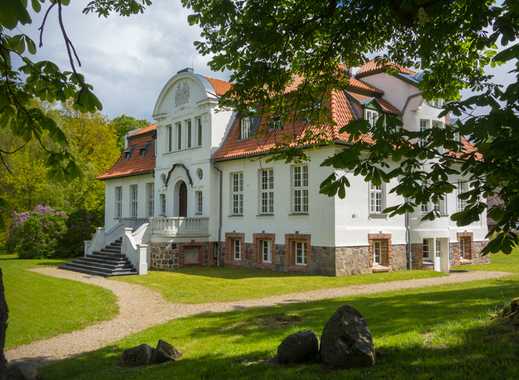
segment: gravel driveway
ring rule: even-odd
[[[104,347],[125,337],[150,327],[178,318],[206,312],[223,312],[247,308],[299,302],[303,302],[347,296],[363,295],[383,292],[481,280],[494,279],[509,275],[507,272],[486,272],[482,271],[464,272],[455,272],[445,277],[441,277],[362,285],[356,285],[340,288],[325,289],[267,297],[259,299],[219,303],[211,303],[194,305],[169,303],[158,293],[142,286],[49,267],[36,269],[32,271],[50,276],[74,280],[109,289],[116,295],[120,313],[112,320],[99,323],[78,331],[63,334],[47,339],[20,346],[6,352],[8,360],[29,362],[36,366],[49,361],[62,359]]]

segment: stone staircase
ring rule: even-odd
[[[125,255],[121,254],[121,250],[122,238],[120,238],[98,252],[95,252],[90,255],[78,258],[70,262],[60,266],[59,268],[83,273],[102,276],[111,276],[134,275],[138,274],[136,270],[129,261]]]

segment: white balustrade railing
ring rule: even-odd
[[[188,237],[207,236],[209,233],[209,218],[199,217],[157,217],[150,220],[153,235],[154,234],[169,236]]]

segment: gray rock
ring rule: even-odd
[[[153,353],[152,362],[157,364],[162,363],[168,361],[175,361],[179,359],[183,354],[173,346],[167,342],[162,340],[159,340],[156,348]]]
[[[321,338],[320,354],[322,362],[326,365],[333,368],[345,368],[366,367],[374,365],[375,361],[375,352],[371,334],[365,320],[359,312],[354,308],[348,305],[344,305],[335,312],[325,325]]]
[[[277,359],[279,363],[283,364],[307,362],[313,360],[317,357],[319,351],[317,338],[313,331],[301,331],[286,337],[277,348]]]
[[[121,365],[126,366],[140,366],[152,364],[152,357],[153,359],[155,349],[145,343],[140,345],[123,351],[121,359]]]
[[[29,364],[19,363],[15,363],[17,364],[12,364],[8,366],[7,371],[7,380],[37,380],[41,379],[35,366]]]

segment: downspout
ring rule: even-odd
[[[408,260],[408,269],[411,270],[413,269],[412,262],[411,238],[410,227],[410,219],[409,212],[405,212],[405,235],[406,249],[406,253]]]
[[[222,220],[222,201],[223,179],[223,175],[222,170],[221,170],[217,167],[215,162],[213,162],[213,166],[217,171],[219,174],[219,203],[218,207],[219,211],[218,220],[218,231],[217,254],[217,266],[221,265],[220,261],[221,255],[221,242]]]
[[[411,237],[410,226],[410,217],[409,212],[405,212],[405,229],[406,253],[408,260],[408,269],[411,270],[413,269],[412,260]],[[401,112],[402,116],[403,117],[408,106],[411,100],[412,99],[422,95],[421,91],[417,92],[408,96],[404,105]]]

